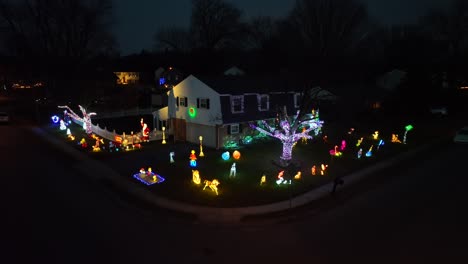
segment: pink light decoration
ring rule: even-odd
[[[91,116],[96,115],[96,113],[95,112],[87,113],[85,109],[80,105],[78,105],[83,115],[83,117],[79,117],[74,111],[69,108],[70,107],[66,105],[64,106],[58,106],[58,108],[64,108],[68,110],[65,114],[69,116],[76,121],[82,122],[86,129],[86,133],[89,135],[90,134],[92,134],[92,129]]]
[[[339,146],[335,145],[334,149],[333,149],[329,151],[330,155],[339,157],[340,156],[342,155],[342,151],[341,153],[338,149],[338,147]]]
[[[341,152],[342,150],[343,152],[346,147],[346,141],[344,140],[342,140],[340,148]]]

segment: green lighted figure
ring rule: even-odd
[[[408,131],[412,130],[413,128],[414,127],[410,124],[411,125],[407,125],[405,128],[405,131],[403,139],[403,144],[406,144],[407,135]]]

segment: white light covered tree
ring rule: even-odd
[[[309,134],[312,131],[314,131],[315,136],[319,134],[321,130],[323,122],[319,120],[318,111],[314,112],[310,112],[307,109],[311,102],[310,91],[304,96],[302,96],[302,100],[300,108],[294,116],[287,116],[286,105],[282,108],[277,117],[278,125],[271,125],[265,120],[263,120],[257,125],[250,123],[250,127],[259,131],[269,136],[279,139],[282,143],[283,147],[282,154],[280,157],[280,165],[286,167],[291,163],[292,157],[292,150],[294,145],[298,140],[304,138],[311,139],[314,137]]]
[[[96,115],[96,113],[95,112],[87,113],[85,109],[80,105],[78,105],[83,115],[83,117],[78,116],[69,106],[65,105],[66,106],[58,106],[58,108],[66,109],[68,110],[66,114],[75,120],[79,121],[83,123],[87,134],[92,134],[92,129],[91,116]]]

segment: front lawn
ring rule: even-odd
[[[91,152],[91,146],[95,144],[92,139],[88,139],[88,148],[84,149],[68,140],[72,146],[87,153],[92,157],[101,161],[121,174],[121,176],[130,181],[138,181],[132,176],[142,168],[147,169],[151,167],[152,171],[164,177],[165,181],[160,184],[144,186],[156,194],[176,200],[194,204],[206,205],[218,207],[230,207],[256,205],[280,201],[305,192],[331,181],[335,177],[344,175],[370,165],[378,161],[398,154],[434,138],[438,134],[422,129],[422,125],[416,124],[415,129],[408,132],[408,144],[391,143],[391,133],[398,133],[402,142],[404,127],[378,126],[355,127],[353,132],[348,128],[330,125],[327,129],[326,123],[323,134],[305,144],[299,140],[293,150],[293,161],[298,167],[302,174],[300,179],[292,179],[290,184],[276,184],[278,173],[282,170],[272,162],[277,161],[282,152],[282,146],[279,140],[273,139],[242,146],[237,150],[241,153],[240,159],[234,160],[230,149],[231,158],[227,161],[220,158],[225,150],[217,150],[204,147],[203,151],[206,157],[199,157],[199,145],[182,142],[174,142],[171,137],[167,140],[167,144],[161,144],[161,141],[144,143],[142,149],[137,151],[110,152],[106,149],[100,152]],[[218,187],[218,196],[208,188],[202,191],[204,184],[197,185],[192,182],[192,169],[199,170],[202,181],[218,179],[220,183]],[[346,141],[346,146],[341,157],[331,156],[329,152],[336,146],[340,147],[342,140]],[[189,167],[189,158],[191,150],[195,150],[197,157],[197,168]],[[51,126],[48,130],[55,135],[67,140],[65,132],[59,130],[57,126]],[[78,126],[73,124],[71,129],[78,140],[85,136],[82,129]],[[229,177],[230,169],[234,161],[236,164],[237,172],[235,177]],[[175,152],[175,163],[170,163],[169,152]],[[376,140],[372,138],[372,133],[378,130],[380,137]],[[266,184],[260,185],[261,175],[266,175]],[[371,146],[373,155],[369,157],[364,156]],[[362,156],[359,160],[357,155],[359,147],[363,149]],[[293,178],[293,173],[285,173],[285,179]],[[357,139],[363,138],[361,146],[356,147]],[[322,176],[320,172],[322,164],[327,166]],[[312,166],[316,166],[316,175],[312,175]],[[380,139],[384,140],[383,145],[377,147]],[[108,129],[112,129],[109,124]],[[108,145],[107,141],[104,146]]]

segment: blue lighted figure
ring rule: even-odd
[[[190,160],[190,166],[192,167],[196,167],[197,165],[195,151],[193,150],[191,151]]]
[[[367,157],[371,157],[372,155],[373,144],[366,153],[365,156]]]
[[[381,138],[377,146],[377,150],[378,148],[379,150],[380,146],[384,145],[384,142]]]
[[[56,124],[58,123],[60,119],[59,118],[57,115],[55,115],[51,117],[53,123]]]
[[[174,163],[175,161],[174,160],[175,152],[170,152],[170,163]]]

